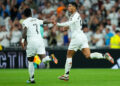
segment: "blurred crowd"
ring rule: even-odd
[[[7,47],[12,47],[21,46],[20,43],[22,36],[22,25],[21,25],[25,18],[23,14],[24,9],[29,8],[31,8],[32,12],[32,17],[45,20],[48,19],[54,19],[59,22],[64,22],[68,20],[70,15],[71,15],[67,10],[67,8],[68,2],[75,1],[77,4],[78,2],[78,11],[80,14],[82,19],[83,27],[84,28],[82,28],[86,35],[87,35],[90,47],[99,48],[103,47],[112,48],[120,48],[120,0],[0,0],[0,45],[1,45],[6,48]],[[58,27],[51,25],[53,24],[48,24],[46,25],[42,25],[40,29],[41,31],[41,35],[43,36],[45,44],[46,47],[51,46],[68,46],[70,41],[71,35],[71,34],[70,30],[65,30],[69,27]]]

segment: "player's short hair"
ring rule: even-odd
[[[30,8],[26,8],[23,13],[25,16],[26,17],[30,17],[31,15],[31,9]]]
[[[77,6],[76,2],[69,2],[69,4],[73,5],[77,10],[78,4]]]

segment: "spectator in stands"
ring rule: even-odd
[[[106,24],[105,25],[106,27],[104,28],[109,28],[111,32],[112,30],[112,26],[111,21],[108,17],[106,20]]]
[[[32,17],[37,18],[38,18],[38,13],[36,9],[33,9],[33,13]]]
[[[49,46],[53,46],[52,47],[57,45],[56,34],[55,28],[52,28],[50,31],[50,35],[48,39],[48,42]]]
[[[23,13],[21,15],[21,20],[20,18],[19,22],[21,25],[22,23],[25,19],[25,17]]]
[[[10,14],[11,12],[11,20],[14,21],[16,17],[17,18],[19,16],[18,7],[16,4],[15,6],[11,7]]]
[[[84,6],[86,10],[91,8],[92,2],[91,4],[90,0],[84,0],[83,6]]]
[[[91,40],[93,32],[91,31],[90,30],[86,25],[85,27],[84,25],[83,30],[87,37],[88,41],[88,42],[91,46],[91,42],[92,38]]]
[[[4,21],[6,29],[9,33],[10,29],[11,26],[10,25],[10,17],[9,17],[7,12],[4,12]]]
[[[64,31],[63,42],[64,40],[64,46],[68,46],[69,42],[68,31]]]
[[[110,30],[111,29],[107,28],[105,30],[106,33],[105,38],[105,44],[108,48],[110,45],[110,40],[111,38],[114,34],[110,32]]]
[[[66,12],[66,4],[68,4],[68,2],[73,1],[77,2],[79,6],[78,9],[82,19],[83,29],[85,32],[88,38],[90,44],[94,43],[95,45],[96,46],[97,46],[96,44],[99,44],[99,42],[97,43],[98,42],[94,40],[90,39],[90,34],[92,34],[94,39],[94,35],[95,37],[97,34],[98,38],[97,39],[103,39],[108,40],[109,34],[111,33],[115,34],[116,29],[120,28],[120,12],[119,8],[120,8],[119,4],[120,0],[0,0],[0,25],[5,25],[7,31],[11,30],[9,29],[11,28],[15,28],[15,23],[17,26],[18,24],[18,30],[21,33],[21,26],[19,23],[19,22],[22,23],[24,20],[24,15],[22,14],[25,8],[31,8],[33,15],[33,17],[36,17],[40,19],[50,19],[52,16],[53,14],[56,19],[56,21],[63,22],[65,22],[62,20],[67,20],[68,17],[69,19],[70,14],[67,10]],[[49,24],[44,26],[43,27],[43,28],[41,27],[42,30],[44,27],[44,31],[43,35],[46,42],[46,46],[50,45],[55,46],[60,44],[61,45],[69,45],[67,44],[70,39],[71,35],[71,33],[70,31],[65,31],[64,33],[61,31]],[[100,27],[99,31],[96,31],[98,26],[100,26]],[[64,41],[64,43],[58,40],[57,38]],[[16,24],[15,22],[17,18],[19,21],[18,23],[18,20]],[[15,29],[14,29],[13,32],[18,31]],[[106,29],[103,28],[109,28],[109,31]],[[104,34],[103,37],[99,34]],[[10,35],[10,39],[12,37],[15,35],[11,36]],[[18,36],[18,39],[16,38],[18,40],[20,40]],[[87,27],[83,27],[87,25]],[[104,43],[100,45],[102,46]],[[107,45],[110,43],[106,44]],[[102,26],[101,24],[102,22]],[[58,33],[59,31],[59,35]],[[66,33],[68,32],[68,34]],[[90,41],[92,40],[92,42]],[[63,35],[60,35],[61,34]],[[96,39],[96,37],[95,38]]]
[[[109,11],[112,7],[113,5],[111,1],[109,0],[105,0],[104,6],[107,11]]]
[[[1,45],[5,48],[9,47],[10,45],[10,41],[8,40],[10,40],[9,36],[10,38],[9,33],[8,31],[7,33],[7,31],[5,27],[6,26],[1,26],[0,29],[0,45]]]
[[[112,11],[108,16],[108,17],[111,21],[111,24],[113,24],[117,26],[118,24],[118,13],[116,12],[116,8],[114,7],[113,6],[111,11]]]
[[[25,3],[32,9],[33,9],[37,10],[37,6],[36,5],[35,0],[25,0]]]
[[[61,1],[60,0],[60,5],[57,9],[57,16],[60,16],[65,8],[65,6],[63,2]]]
[[[112,32],[115,36],[116,29],[117,29],[116,25],[113,24],[112,27],[111,31],[109,32]]]
[[[42,19],[40,20],[44,19],[45,14],[44,16],[41,11],[40,13],[39,11],[38,15],[38,19]]]
[[[1,14],[0,14],[3,18],[4,16],[4,12],[8,13],[9,16],[10,14],[10,13],[9,9],[7,9],[5,4],[2,3],[1,6],[2,10],[1,8]]]
[[[3,23],[4,20],[3,17],[0,16],[0,26],[4,25],[4,21]]]
[[[23,1],[19,7],[19,12],[22,14],[24,10],[28,7],[30,7],[24,2]]]
[[[56,32],[56,36],[57,46],[62,46],[64,42],[63,37],[64,39],[64,35],[63,32],[62,32],[64,27],[60,27]]]
[[[11,40],[10,39],[11,46],[19,46],[21,38],[22,38],[22,33],[19,29],[19,25],[18,24],[14,22],[14,24],[11,28],[10,36]]]
[[[105,22],[107,15],[107,11],[104,6],[103,4],[102,4],[100,9],[101,13],[102,16],[104,20],[103,20],[105,24],[107,22]]]
[[[116,33],[112,38],[111,36],[110,43],[110,48],[115,49],[120,49],[120,29],[116,29]]]
[[[99,24],[99,21],[96,15],[96,14],[93,13],[90,17],[90,19],[89,24],[92,31],[95,32]]]
[[[92,40],[93,46],[98,47],[103,47],[104,45],[103,35],[99,28],[98,28],[95,33],[94,35],[93,33]]]
[[[46,18],[50,18],[54,13],[54,10],[52,6],[51,2],[47,2],[44,9],[43,8],[42,13],[46,15]]]
[[[47,25],[44,26],[44,30],[43,37],[46,48],[48,45],[48,41],[49,33],[49,29]]]

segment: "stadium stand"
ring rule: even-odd
[[[0,0],[0,45],[1,45],[5,48],[21,47],[20,43],[22,32],[22,27],[21,25],[24,20],[25,16],[24,18],[23,12],[25,8],[31,8],[32,12],[32,16],[39,19],[55,19],[59,22],[62,22],[67,21],[68,17],[69,18],[70,15],[67,10],[66,12],[68,2],[74,1],[79,4],[78,9],[78,10],[81,16],[83,24],[83,30],[87,36],[89,40],[90,47],[93,48],[110,48],[110,43],[111,37],[115,35],[116,30],[119,30],[120,28],[120,0]],[[60,46],[68,46],[70,40],[71,34],[71,32],[69,31],[62,31],[66,28],[61,27],[63,28],[54,27],[52,24],[47,24],[49,25],[44,25],[40,27],[43,28],[44,28],[43,36],[45,43],[46,47],[51,46],[49,47]]]

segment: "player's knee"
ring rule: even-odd
[[[44,54],[38,54],[38,55],[41,60],[47,56]]]
[[[67,55],[66,57],[68,58],[72,58],[72,55],[68,54]]]
[[[33,62],[34,58],[35,57],[28,57],[28,61]]]
[[[88,60],[90,58],[90,54],[85,54],[85,56]]]

